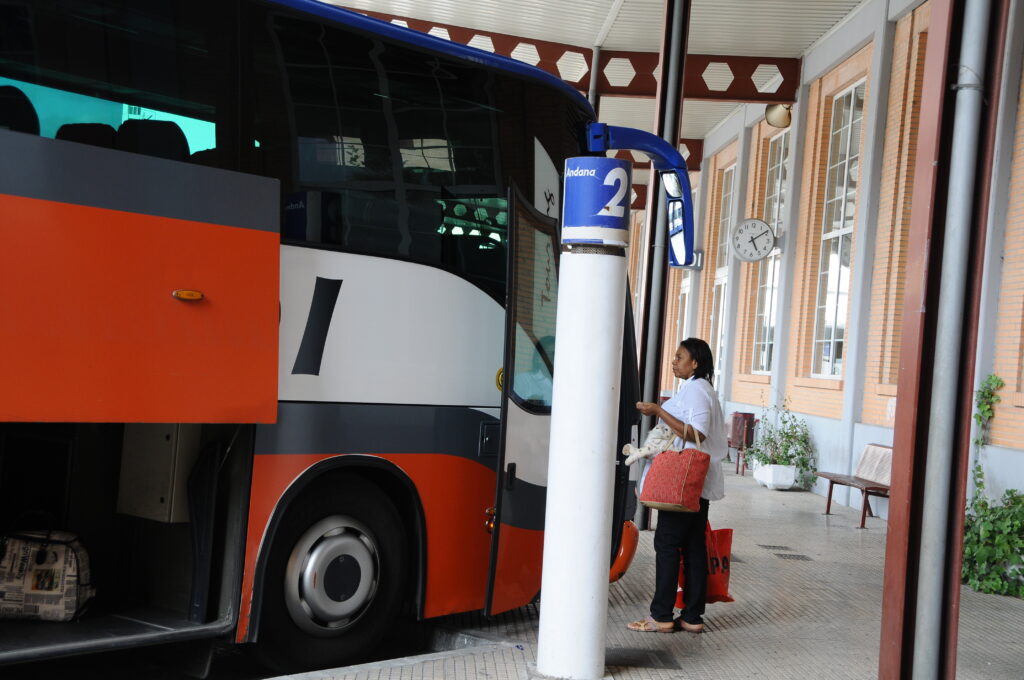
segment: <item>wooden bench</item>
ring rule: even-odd
[[[869,496],[889,498],[892,447],[876,444],[868,444],[864,450],[853,475],[823,472],[816,472],[817,476],[829,480],[826,509],[825,515],[830,514],[833,489],[836,484],[854,487],[860,489],[862,494],[862,507],[860,528],[864,528],[867,514],[874,516],[869,505]]]

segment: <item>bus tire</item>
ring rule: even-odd
[[[264,664],[282,673],[347,665],[362,660],[397,627],[408,586],[408,544],[400,514],[388,496],[376,485],[361,478],[330,476],[311,485],[300,502],[287,511],[276,534],[267,566],[256,654]]]

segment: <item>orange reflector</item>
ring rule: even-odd
[[[172,292],[172,296],[175,298],[186,301],[197,301],[202,300],[204,296],[202,292],[194,290],[179,289]]]
[[[610,569],[609,578],[609,583],[615,582],[622,578],[629,568],[636,552],[639,538],[639,529],[632,521],[626,520],[624,524],[618,553]]]
[[[496,507],[491,507],[485,508],[485,513],[486,519],[484,524],[485,526],[485,530],[489,533],[493,533],[495,523]]]

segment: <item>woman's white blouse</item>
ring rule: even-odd
[[[718,396],[711,384],[705,379],[692,377],[681,385],[680,389],[661,406],[671,415],[687,424],[691,425],[706,436],[700,446],[689,440],[684,444],[678,436],[672,446],[677,450],[690,447],[699,448],[709,454],[712,459],[701,496],[713,501],[724,498],[724,477],[721,464],[727,454],[727,437],[723,414]]]

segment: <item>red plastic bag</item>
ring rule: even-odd
[[[729,579],[731,568],[731,546],[733,534],[733,529],[724,529],[712,530],[709,522],[705,530],[705,536],[708,560],[707,603],[722,602],[734,602],[733,598],[729,593]],[[684,607],[683,600],[684,570],[681,562],[678,581],[679,585],[675,606],[680,609]]]
[[[645,478],[639,500],[642,505],[664,511],[685,512],[697,512],[700,508],[700,499],[706,477],[710,464],[710,455],[695,448],[689,448],[681,451],[663,451],[655,457]]]

